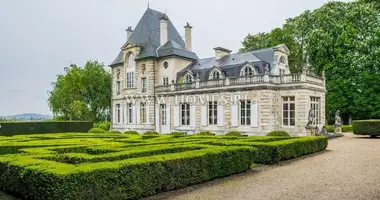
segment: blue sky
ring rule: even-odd
[[[63,1],[53,0],[0,0],[0,116],[30,112],[45,114],[51,113],[47,103],[48,92],[51,88],[51,82],[55,81],[56,75],[63,72],[63,68],[73,63],[81,65],[87,61],[96,59],[107,64],[111,63],[118,53],[126,38],[125,29],[129,26],[135,27],[146,8],[148,1],[126,0],[67,0]],[[236,0],[232,1],[210,0],[194,0],[181,3],[177,0],[150,0],[150,8],[167,13],[181,35],[184,35],[183,27],[187,21],[193,26],[193,50],[201,57],[213,56],[213,47],[220,46],[237,51],[240,47],[242,39],[249,33],[265,32],[282,25],[287,18],[293,17],[308,9],[316,9],[328,1],[324,0],[289,0],[285,1],[273,0]]]

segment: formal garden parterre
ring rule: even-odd
[[[61,133],[61,134],[21,135],[9,137],[0,137],[0,186],[1,190],[29,199],[133,199],[151,195],[161,192],[183,187],[245,171],[251,168],[252,163],[262,163],[269,164],[311,153],[324,150],[327,146],[327,137],[248,137],[224,136],[183,136],[179,134],[167,135],[145,135],[121,134]]]

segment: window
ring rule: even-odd
[[[249,100],[241,100],[240,103],[240,125],[250,125],[251,123],[251,101]]]
[[[120,104],[116,104],[116,119],[117,123],[120,123],[121,121],[121,108]]]
[[[128,68],[135,69],[135,63],[136,65],[135,61],[135,58],[133,54],[131,53],[128,58]]]
[[[116,81],[116,94],[119,95],[120,95],[121,88],[120,81]]]
[[[217,101],[212,101],[214,102],[209,102],[208,107],[208,121],[209,125],[217,125]]]
[[[285,75],[285,69],[279,69],[280,76],[281,75]]]
[[[279,63],[280,61],[280,64],[286,65],[286,60],[283,56],[281,57]]]
[[[166,104],[160,104],[161,118],[161,125],[166,126],[167,124],[167,117],[166,108]]]
[[[241,71],[240,76],[250,76],[254,75],[254,71],[253,67],[249,66],[245,66]]]
[[[128,123],[131,123],[129,124],[133,123],[133,110],[132,103],[127,104],[128,106]]]
[[[141,92],[143,93],[147,92],[147,81],[146,77],[142,78],[141,79]]]
[[[213,70],[210,75],[209,78],[211,80],[216,80],[221,78],[220,72],[217,70]]]
[[[186,82],[184,83],[192,83],[192,76],[189,74],[188,73],[185,77],[184,81]]]
[[[180,113],[181,125],[190,125],[190,105],[187,103],[182,103],[180,106]]]
[[[142,124],[146,124],[146,103],[141,102],[140,105],[140,123]]]
[[[168,79],[169,81],[168,77],[163,77],[162,81],[163,79],[163,83],[161,84],[165,85],[168,85],[169,83]]]
[[[134,81],[135,75],[134,77],[134,72],[128,72],[127,75],[127,88],[131,88],[135,87],[134,85]]]
[[[168,67],[168,62],[165,61],[164,64],[164,68],[167,69]]]
[[[319,125],[321,123],[320,114],[320,98],[318,97],[310,97],[310,101],[311,101],[310,107],[313,111],[314,113],[314,117],[315,117],[313,121],[313,125]]]
[[[282,97],[282,122],[283,126],[295,126],[295,97]]]

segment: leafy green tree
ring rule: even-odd
[[[109,119],[111,92],[111,77],[110,73],[106,71],[103,64],[96,61],[88,61],[82,68],[75,65],[71,65],[65,68],[65,73],[63,74],[57,75],[57,80],[52,83],[53,90],[49,92],[49,96],[48,103],[55,117],[55,118],[71,120],[82,120],[103,121]]]

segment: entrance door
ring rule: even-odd
[[[160,120],[159,119],[160,127],[160,133],[163,134],[169,134],[170,132],[170,110],[169,106],[166,105],[168,104],[160,104],[159,110]]]

